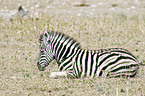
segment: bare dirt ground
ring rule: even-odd
[[[145,0],[0,0],[0,92],[1,96],[42,96],[82,96],[98,96],[102,95],[106,96],[125,96],[123,95],[130,96],[134,95],[137,96],[145,96],[145,67],[141,65],[136,78],[112,78],[100,77],[91,79],[87,78],[74,79],[60,78],[55,79],[49,77],[50,73],[54,71],[59,71],[57,65],[54,60],[50,65],[44,72],[40,72],[37,68],[36,64],[39,52],[39,37],[44,31],[49,30],[59,31],[66,34],[71,37],[76,39],[80,44],[83,49],[96,50],[102,48],[121,47],[127,49],[137,57],[139,61],[145,63]],[[17,9],[21,4],[24,9],[29,11],[29,15],[22,18],[14,17],[14,15],[17,11]],[[10,20],[11,17],[14,20]]]

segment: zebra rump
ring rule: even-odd
[[[38,68],[40,71],[44,71],[46,66],[48,66],[50,62],[54,59],[55,59],[58,64],[60,71],[64,71],[66,72],[68,77],[82,78],[83,77],[97,77],[101,76],[114,77],[134,77],[136,74],[139,67],[139,65],[138,61],[134,55],[132,54],[127,50],[122,48],[111,48],[107,49],[91,50],[85,50],[81,49],[79,43],[78,43],[73,39],[66,35],[58,32],[46,32],[40,36],[40,52],[37,64]]]

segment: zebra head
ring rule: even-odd
[[[51,44],[50,35],[50,33],[48,32],[46,32],[40,36],[40,51],[38,60],[37,64],[38,68],[40,71],[44,71],[46,66],[48,66],[50,62],[54,59],[54,56]]]

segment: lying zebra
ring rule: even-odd
[[[99,77],[97,76],[117,77],[134,77],[136,74],[139,67],[139,65],[138,61],[135,56],[128,51],[124,49],[120,48],[101,49],[99,50],[85,50],[81,49],[78,43],[71,38],[67,36],[64,34],[56,32],[46,32],[40,36],[40,51],[39,58],[37,64],[38,68],[40,71],[44,71],[46,66],[48,66],[50,62],[54,59],[57,61],[59,68],[61,72],[52,73],[50,76],[53,77],[60,76],[64,76],[76,78],[89,77],[93,78],[94,76]]]

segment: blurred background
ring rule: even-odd
[[[97,17],[99,13],[100,14],[104,14],[117,13],[125,14],[129,16],[136,15],[144,15],[145,5],[145,1],[143,0],[0,0],[0,18],[7,19],[9,18],[16,13],[19,6],[23,6],[25,10],[29,11],[31,14],[35,14],[37,16],[40,12],[44,12],[46,14],[58,16],[69,15],[79,16],[83,15],[93,17]]]

